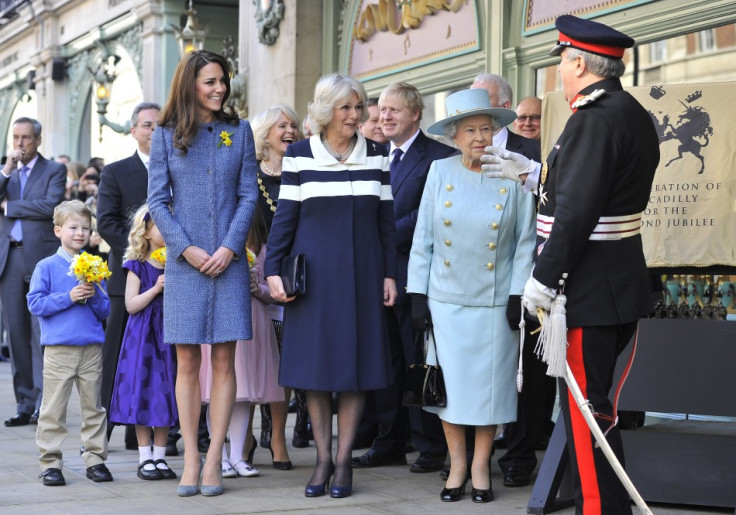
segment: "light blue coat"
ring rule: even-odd
[[[167,261],[165,269],[164,306],[164,340],[168,343],[215,343],[252,338],[249,278],[249,270],[245,252],[245,245],[257,197],[257,168],[252,132],[248,122],[242,120],[235,126],[219,122],[199,125],[199,131],[185,157],[172,145],[173,129],[158,127],[153,135],[149,169],[148,200],[150,212],[167,245]],[[181,254],[190,244],[202,248],[211,255],[221,246],[231,249],[236,256],[226,270],[217,278],[210,278],[192,267]],[[230,132],[231,146],[219,145],[222,131]]]
[[[462,165],[460,155],[436,161],[431,165],[421,202],[409,260],[407,291],[411,293],[421,293],[441,302],[470,306],[507,306],[509,295],[521,295],[526,281],[530,277],[535,239],[534,227],[535,221],[534,196],[523,192],[519,184],[510,180],[486,178],[483,174],[470,171]]]

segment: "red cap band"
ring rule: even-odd
[[[569,44],[564,46],[570,46],[597,54],[614,58],[622,58],[626,48],[605,45],[583,42],[569,37],[560,32],[559,34],[558,41],[562,44],[568,43]]]

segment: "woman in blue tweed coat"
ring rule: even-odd
[[[242,120],[225,103],[230,93],[229,68],[223,57],[206,51],[196,51],[184,56],[176,69],[168,102],[161,115],[159,128],[154,132],[149,170],[148,202],[151,214],[167,245],[166,284],[164,292],[164,340],[177,346],[177,368],[176,396],[185,451],[184,467],[177,493],[181,496],[196,495],[200,468],[197,438],[200,403],[199,369],[201,361],[200,344],[213,344],[211,356],[213,377],[210,402],[211,442],[203,470],[201,492],[204,496],[222,494],[221,453],[235,395],[234,340],[251,338],[249,275],[245,244],[257,198],[256,163],[252,133],[248,122]]]
[[[364,391],[386,387],[391,381],[391,365],[384,306],[392,306],[396,298],[396,256],[391,188],[385,147],[364,138],[357,130],[359,123],[365,121],[366,92],[360,83],[344,75],[330,75],[320,79],[315,88],[315,100],[309,107],[310,122],[316,134],[310,138],[290,145],[282,162],[282,179],[278,206],[272,223],[264,272],[273,298],[286,303],[280,381],[283,386],[307,389],[307,405],[317,449],[317,461],[314,473],[304,492],[309,498],[324,495],[333,469],[335,476],[330,492],[332,498],[351,495],[352,481],[351,454],[353,442],[363,410]],[[302,298],[286,297],[279,273],[281,260],[292,253],[306,256],[307,292]],[[338,441],[335,467],[332,461],[332,391],[338,391]]]

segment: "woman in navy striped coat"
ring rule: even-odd
[[[366,92],[360,83],[346,76],[331,75],[321,78],[315,88],[315,98],[308,108],[315,135],[290,146],[283,160],[281,189],[269,239],[265,271],[273,298],[286,303],[280,381],[282,385],[307,390],[307,403],[317,447],[317,465],[305,491],[307,497],[323,496],[334,470],[335,477],[329,494],[333,497],[346,497],[352,490],[351,451],[364,403],[364,391],[387,387],[391,381],[391,366],[384,306],[392,306],[396,296],[396,257],[392,200],[386,147],[366,139],[357,131],[359,122],[365,121]],[[282,259],[298,252],[306,256],[306,294],[300,298],[286,297],[279,274]],[[331,394],[339,391],[338,426],[338,445],[335,466],[332,461],[331,442]]]

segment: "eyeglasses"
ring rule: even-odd
[[[517,120],[525,123],[529,121],[534,122],[539,122],[541,119],[541,115],[535,115],[537,114],[533,115],[525,115],[517,116]]]

